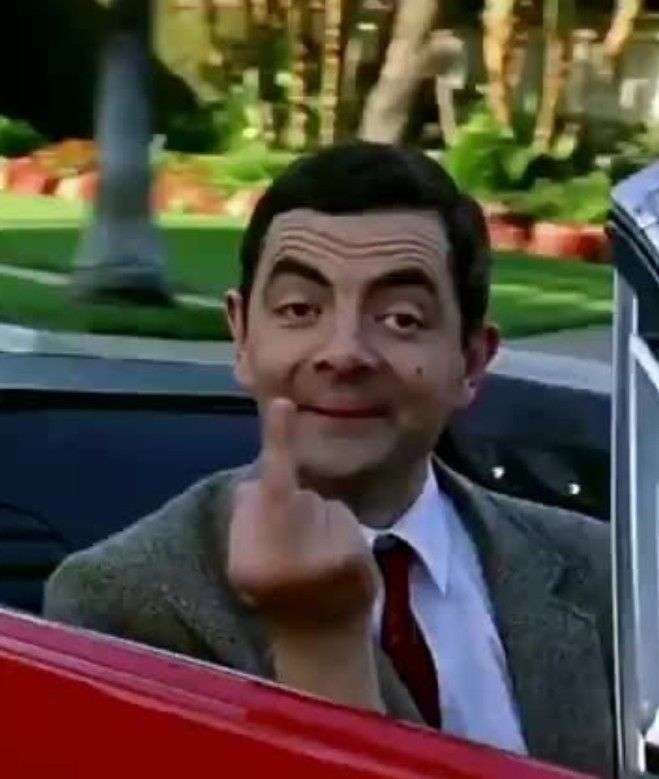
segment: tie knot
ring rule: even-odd
[[[412,547],[406,541],[391,533],[387,533],[377,537],[374,543],[374,553],[377,559],[384,559],[392,557],[405,557],[411,560],[414,554]]]

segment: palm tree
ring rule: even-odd
[[[563,96],[572,60],[572,46],[576,12],[575,0],[544,0],[544,15],[543,26],[545,43],[542,99],[534,133],[534,145],[540,152],[548,150],[554,135],[559,105]]]
[[[173,298],[166,280],[163,243],[152,218],[150,200],[151,179],[149,153],[151,133],[149,67],[149,49],[152,6],[151,0],[114,0],[108,11],[109,30],[101,68],[100,93],[98,98],[96,135],[101,159],[100,188],[92,219],[81,240],[72,280],[74,295],[87,300],[115,299],[119,301],[159,305],[172,304]]]
[[[293,149],[302,149],[306,147],[308,142],[308,121],[309,117],[308,96],[308,74],[310,63],[310,52],[311,10],[309,0],[283,0],[288,23],[289,37],[293,60],[293,68],[290,95],[290,116],[288,130],[288,146]]]
[[[341,78],[343,27],[345,4],[343,0],[325,0],[324,18],[323,62],[321,92],[320,123],[320,142],[324,145],[328,145],[334,142],[337,128],[337,119]]]
[[[486,0],[482,18],[483,24],[483,54],[488,83],[487,99],[492,114],[501,124],[508,127],[512,119],[512,91],[509,74],[516,24],[516,12],[517,0]]]
[[[611,25],[604,41],[604,51],[608,59],[612,62],[618,60],[633,33],[634,25],[643,8],[643,0],[616,0],[616,6]]]

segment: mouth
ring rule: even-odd
[[[333,406],[318,406],[305,404],[301,404],[297,406],[299,411],[333,419],[357,420],[382,418],[386,416],[387,412],[385,408],[381,406],[355,406],[351,405]]]

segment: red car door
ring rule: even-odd
[[[0,774],[4,777],[30,777],[103,779],[223,777],[264,776],[312,779],[339,776],[346,779],[420,779],[426,777],[508,779],[555,779],[577,775],[366,713],[358,712],[285,691],[274,685],[139,646],[0,610],[0,686],[3,712]]]

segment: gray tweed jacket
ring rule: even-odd
[[[614,771],[611,586],[609,536],[605,525],[581,516],[489,493],[436,462],[438,482],[453,500],[477,547],[506,653],[525,737],[532,756],[577,769],[610,776]],[[264,678],[273,678],[273,666],[267,636],[259,619],[238,600],[226,578],[227,534],[235,485],[253,473],[253,466],[210,476],[132,526],[89,549],[68,557],[53,575],[46,586],[45,613],[46,617],[199,658]],[[421,717],[385,655],[377,650],[382,695],[390,715],[419,723]]]

